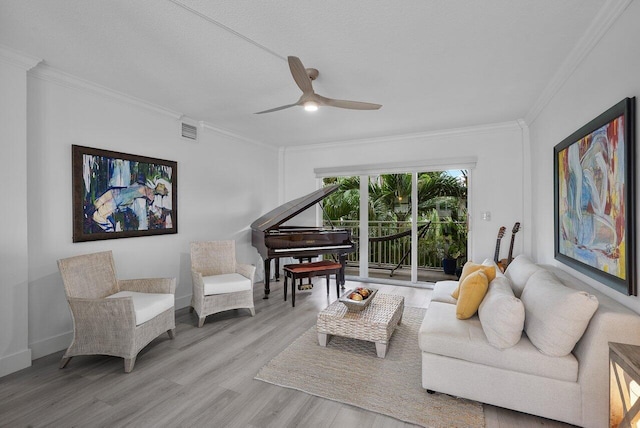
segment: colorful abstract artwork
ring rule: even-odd
[[[170,161],[102,150],[72,145],[74,219],[73,242],[173,233],[177,233],[177,163]]]
[[[629,294],[635,293],[635,270],[630,265],[635,244],[633,230],[633,153],[632,116],[626,114],[634,106],[628,98],[555,147],[555,205],[556,209],[555,230],[556,258],[600,280],[609,286]]]

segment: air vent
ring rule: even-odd
[[[196,141],[197,139],[197,127],[183,122],[182,125],[182,137],[185,138]]]

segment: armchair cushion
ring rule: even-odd
[[[222,274],[202,277],[204,285],[204,295],[211,295],[232,293],[235,292],[252,290],[252,281],[249,279],[237,273],[231,273],[227,274]]]
[[[128,291],[122,291],[106,297],[108,298],[117,298],[132,297],[136,321],[136,326],[144,323],[152,319],[163,312],[174,307],[174,294],[143,293]]]

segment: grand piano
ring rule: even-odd
[[[269,285],[271,268],[271,260],[275,259],[276,268],[275,275],[277,281],[279,274],[279,258],[288,257],[303,259],[317,256],[323,254],[333,254],[337,256],[342,266],[341,272],[337,279],[342,286],[344,282],[344,271],[347,253],[355,251],[355,245],[351,240],[351,232],[345,229],[287,226],[282,226],[282,224],[309,208],[331,194],[338,190],[339,185],[332,185],[318,190],[312,193],[289,202],[274,209],[256,220],[251,224],[252,234],[252,243],[264,260],[264,299],[268,298],[270,291]]]

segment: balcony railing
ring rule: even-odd
[[[369,268],[379,268],[392,269],[399,265],[399,267],[410,267],[411,259],[410,255],[411,245],[411,234],[394,239],[375,239],[369,242]],[[441,225],[432,221],[425,233],[418,241],[418,268],[441,268],[443,258],[438,253],[436,232]],[[369,222],[369,238],[379,238],[398,234],[411,230],[411,222],[382,221]],[[360,240],[359,233],[360,222],[356,220],[331,221],[333,226],[347,229],[351,231],[352,238],[357,244]],[[359,250],[349,254],[347,258],[347,263],[352,266],[359,264]],[[418,228],[426,224],[428,222],[418,222]],[[461,225],[465,222],[457,222]]]

